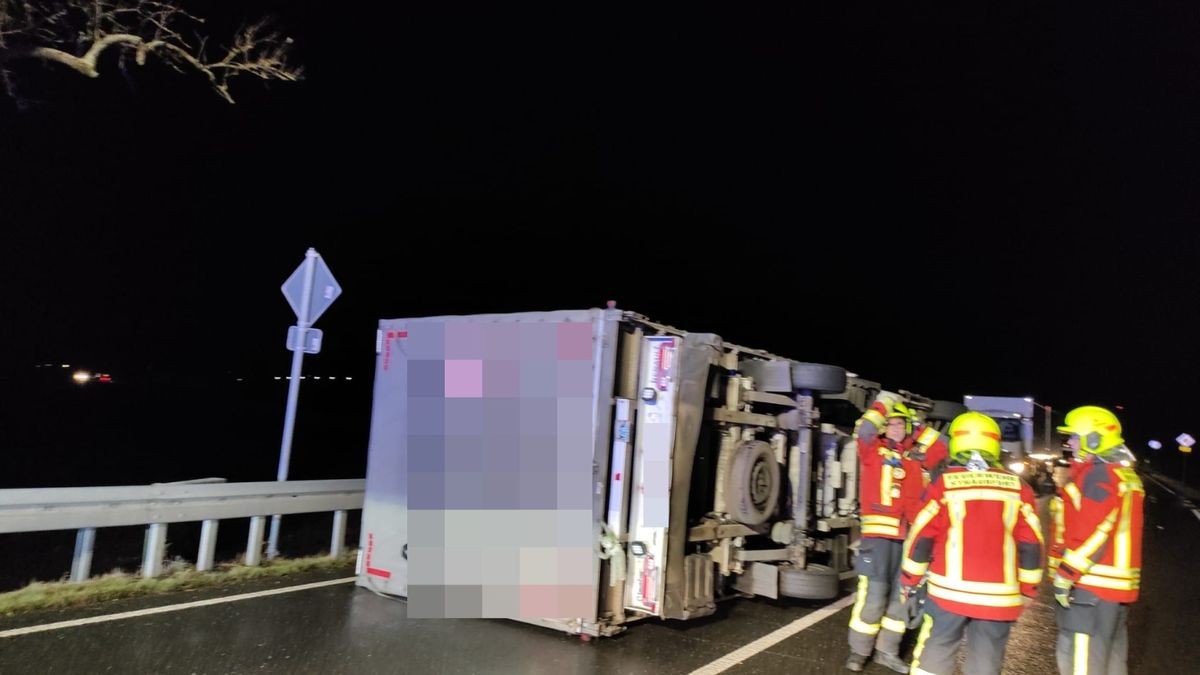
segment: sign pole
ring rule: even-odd
[[[288,391],[283,434],[280,451],[277,474],[277,481],[285,481],[288,475],[302,367],[306,330],[310,324],[308,319],[311,302],[314,276],[316,267],[315,262],[318,255],[314,248],[308,248],[304,263],[303,289],[296,327],[296,343],[294,347]],[[274,559],[278,554],[278,540],[281,521],[281,516],[277,514],[272,516],[267,552],[267,559]]]
[[[306,251],[305,259],[284,283],[280,290],[298,318],[296,325],[289,328],[286,347],[294,352],[289,383],[283,435],[281,443],[277,475],[277,481],[286,481],[288,476],[303,358],[304,353],[314,354],[319,353],[323,331],[311,327],[341,293],[341,288],[324,261],[313,247]],[[277,514],[272,517],[267,553],[269,559],[278,556],[278,539],[281,517]]]
[[[1181,465],[1182,464],[1181,480],[1186,486],[1186,479],[1187,457],[1192,453],[1192,448],[1196,443],[1196,439],[1186,432],[1179,435],[1176,440],[1179,444],[1178,450],[1183,454]]]
[[[1049,405],[1043,405],[1044,418],[1045,440],[1045,452],[1048,453],[1052,452],[1051,436],[1052,414],[1052,407]]]

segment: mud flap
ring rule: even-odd
[[[779,598],[779,570],[777,566],[759,562],[753,562],[742,574],[737,576],[733,587],[738,591],[775,599]]]

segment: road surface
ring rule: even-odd
[[[404,602],[379,596],[338,579],[306,577],[227,589],[125,601],[81,612],[43,612],[0,620],[0,673],[373,673],[561,675],[611,673],[657,675],[724,672],[733,675],[843,673],[849,607],[821,612],[828,602],[737,600],[722,604],[718,616],[692,622],[637,623],[619,637],[586,641],[536,626],[504,620],[409,620]],[[1200,552],[1200,511],[1173,487],[1148,480],[1142,600],[1130,611],[1130,673],[1196,673],[1200,659],[1200,639],[1191,628],[1200,602],[1200,583],[1193,571]],[[1004,673],[1042,675],[1055,672],[1053,602],[1045,586],[1042,598],[1023,615],[1010,640]],[[112,620],[110,615],[320,582],[305,589]],[[765,646],[759,639],[789,625],[794,633]],[[103,616],[97,623],[53,628],[54,623]],[[829,615],[796,632],[795,621]],[[870,663],[867,673],[892,672]]]

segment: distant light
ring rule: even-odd
[[[76,383],[83,384],[87,383],[92,377],[92,375],[86,371],[80,370],[72,374],[72,378]]]
[[[316,380],[320,380],[321,378],[321,376],[314,376],[313,379]]]
[[[62,364],[61,367],[65,369],[70,367],[70,365],[68,364]]]
[[[300,376],[299,380],[303,380],[307,379],[307,376]]]
[[[292,378],[291,376],[288,376],[284,379],[289,380],[293,379]]]
[[[975,398],[971,395],[965,395],[964,398],[969,400]]]
[[[1019,462],[1013,462],[1009,464],[1009,469],[1015,473],[1020,474],[1024,473],[1025,469],[1025,463],[1017,461]]]
[[[112,380],[111,376],[107,374],[104,374],[99,376],[99,381],[102,382],[106,383],[110,383],[113,381]]]
[[[1124,406],[1122,405],[1116,405],[1114,406],[1116,410],[1124,410]]]
[[[1023,399],[1025,402],[1032,403],[1034,402],[1034,399],[1031,397],[1026,397]]]
[[[352,377],[346,377],[344,378],[347,382],[348,381],[352,380]]]
[[[242,382],[243,380],[243,378],[236,378],[237,383],[238,382]]]
[[[1157,440],[1152,440],[1148,442],[1148,445],[1151,449],[1158,450],[1162,448],[1161,442]]]
[[[278,381],[284,379],[280,376],[275,376],[274,379]],[[290,379],[289,377],[288,379]]]

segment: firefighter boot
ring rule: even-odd
[[[902,658],[897,655],[881,651],[875,651],[872,661],[898,673],[907,674],[910,670],[908,664],[904,662]]]
[[[864,668],[869,656],[851,652],[845,663],[845,668],[852,671],[861,672]]]

